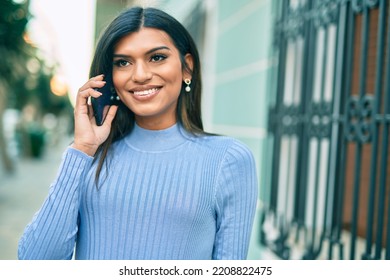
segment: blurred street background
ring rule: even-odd
[[[44,199],[47,195],[49,186],[55,176],[60,163],[61,155],[66,145],[69,145],[69,137],[54,146],[46,147],[46,151],[39,159],[29,158],[21,159],[17,162],[17,166],[12,174],[1,174],[0,203],[0,259],[17,259],[17,243],[25,227],[31,220],[33,215],[40,207]]]
[[[183,23],[195,40],[201,56],[203,80],[202,112],[205,131],[233,136],[245,143],[255,155],[259,181],[258,206],[247,259],[390,259],[390,64],[390,0],[127,0],[0,0],[0,259],[16,259],[17,243],[25,227],[40,206],[57,171],[62,152],[72,140],[74,99],[78,89],[87,79],[94,47],[103,29],[124,8],[136,5],[157,7],[164,10]]]

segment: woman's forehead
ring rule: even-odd
[[[165,31],[154,28],[143,27],[139,31],[128,34],[121,38],[116,45],[113,52],[119,52],[123,51],[130,52],[145,52],[151,49],[164,46],[168,48],[169,50],[178,52],[175,46],[173,43],[171,38]]]

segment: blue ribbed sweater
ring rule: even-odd
[[[75,253],[75,259],[242,259],[246,258],[257,198],[257,181],[254,159],[247,147],[232,138],[221,136],[194,136],[187,133],[180,125],[176,124],[168,129],[157,131],[143,129],[136,125],[131,134],[114,144],[113,151],[107,161],[107,168],[102,168],[99,190],[95,183],[96,161],[82,152],[69,147],[65,152],[57,177],[51,186],[48,196],[19,241],[18,255],[20,259],[71,259]]]

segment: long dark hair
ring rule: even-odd
[[[184,92],[185,84],[182,83],[181,92],[178,99],[178,104],[176,113],[178,122],[182,125],[185,130],[195,135],[204,134],[203,126],[201,116],[201,72],[199,54],[196,46],[191,36],[181,23],[165,12],[155,8],[148,8],[134,7],[124,11],[111,22],[101,36],[97,45],[91,66],[89,76],[93,77],[100,74],[112,72],[113,58],[114,49],[119,40],[127,35],[138,31],[143,27],[155,28],[166,32],[179,52],[183,70],[188,71],[192,75],[191,84],[191,92]],[[96,173],[96,183],[98,184],[99,176],[104,162],[112,144],[130,133],[134,126],[135,117],[133,112],[125,105],[121,104],[113,121],[110,133],[106,141],[98,149],[96,155],[98,155],[99,161]],[[193,66],[191,70],[185,60],[185,54],[191,54],[193,61]]]

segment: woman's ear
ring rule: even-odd
[[[190,79],[191,81],[193,69],[193,58],[191,54],[187,53],[184,58],[186,64],[183,70],[183,79]]]

